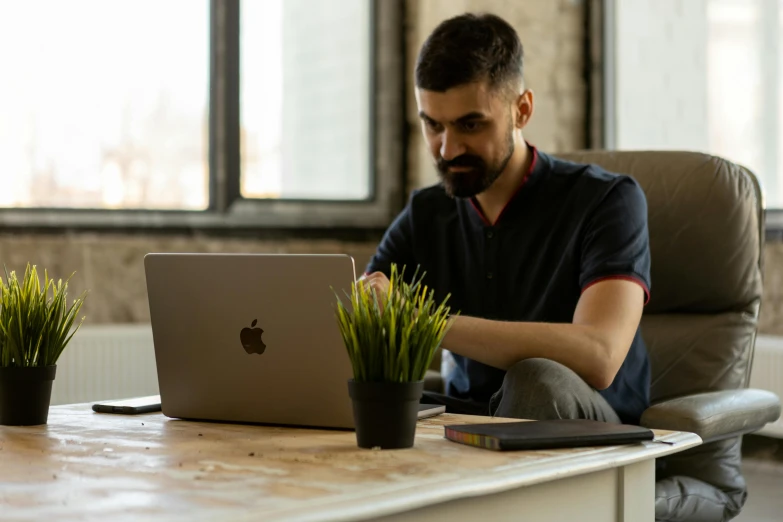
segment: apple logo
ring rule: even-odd
[[[251,325],[252,329],[247,327],[243,328],[240,333],[240,339],[245,351],[249,354],[255,353],[260,355],[264,353],[266,346],[262,340],[263,329],[256,327],[257,319],[254,319]]]

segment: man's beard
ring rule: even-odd
[[[506,153],[501,160],[491,165],[487,164],[480,156],[469,154],[463,154],[448,161],[441,157],[437,158],[437,168],[446,191],[449,196],[459,198],[470,198],[487,190],[496,180],[506,167],[515,149],[513,131],[513,126],[508,133],[506,149]],[[450,167],[469,167],[470,170],[455,172],[448,171]]]

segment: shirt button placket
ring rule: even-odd
[[[496,275],[498,252],[497,232],[492,228],[485,230],[485,265],[486,269],[485,278],[486,283],[485,306],[492,316],[496,315],[497,299],[497,286]]]
[[[495,241],[493,241],[495,234],[494,230],[488,229],[486,232],[486,255],[485,257],[488,270],[486,274],[486,279],[491,280],[494,278],[494,269],[496,258],[496,252]]]

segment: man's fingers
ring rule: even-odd
[[[388,291],[388,286],[381,281],[377,280],[365,280],[362,285],[367,289],[375,290],[379,294],[384,294]]]
[[[365,288],[377,288],[381,286],[378,281],[371,279],[365,279],[360,281]]]
[[[364,286],[369,286],[371,285],[378,288],[383,288],[388,287],[389,283],[384,274],[379,272],[378,272],[367,275],[367,274],[358,280],[363,283]]]
[[[389,282],[385,275],[381,272],[373,272],[375,273],[365,274],[356,282],[361,284],[365,290],[371,290],[378,300],[378,303],[383,311],[384,302],[388,292]]]
[[[383,272],[374,272],[369,274],[365,273],[359,280],[359,281],[364,289],[373,291],[377,298],[383,300],[387,296],[390,283]]]
[[[386,293],[386,289],[383,285],[375,284],[371,284],[373,285],[369,285],[369,288],[376,291],[380,294],[384,294]]]

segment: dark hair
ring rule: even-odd
[[[441,92],[456,86],[483,80],[488,81],[491,88],[504,87],[516,89],[522,79],[523,65],[523,47],[516,32],[511,25],[498,16],[490,14],[473,14],[467,13],[444,21],[435,29],[423,44],[416,63],[415,74],[416,86],[423,89]]]

